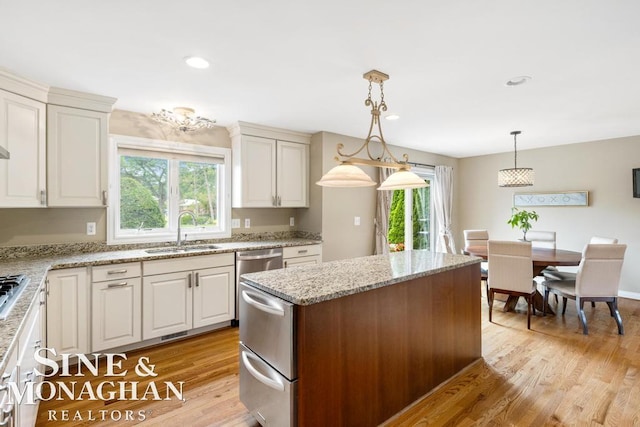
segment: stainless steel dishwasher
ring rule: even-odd
[[[241,251],[236,252],[236,297],[235,320],[233,324],[238,325],[239,321],[240,282],[240,278],[242,274],[278,269],[283,267],[283,252],[282,248],[275,248],[271,249],[265,249]]]

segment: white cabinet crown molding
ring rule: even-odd
[[[47,102],[50,104],[77,108],[102,112],[111,113],[117,98],[82,92],[67,89],[52,87],[49,90]]]
[[[272,127],[266,126],[240,121],[239,121],[226,128],[228,131],[231,138],[241,135],[255,136],[305,144],[310,144],[311,134]]]
[[[49,86],[44,84],[27,79],[16,75],[4,68],[0,67],[0,88],[10,92],[36,100],[45,103],[47,102]]]

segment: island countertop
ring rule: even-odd
[[[294,304],[301,305],[309,305],[394,284],[405,281],[482,262],[480,258],[454,254],[448,254],[423,250],[414,250],[393,253],[386,255],[377,255],[329,262],[313,265],[294,267],[285,269],[246,274],[241,277],[243,281]]]

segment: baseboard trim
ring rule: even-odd
[[[619,296],[620,297],[637,300],[640,300],[640,293],[635,292],[623,291],[619,290],[618,294]]]

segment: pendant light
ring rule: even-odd
[[[408,162],[408,156],[404,153],[402,161],[398,161],[389,150],[383,137],[380,119],[381,111],[387,111],[387,106],[384,99],[383,82],[389,79],[388,75],[376,70],[371,70],[362,76],[369,81],[368,96],[365,100],[365,106],[371,107],[371,120],[368,135],[363,145],[356,151],[350,154],[342,153],[343,144],[338,144],[337,149],[338,156],[334,158],[340,164],[327,172],[316,184],[327,187],[356,187],[373,186],[377,184],[365,172],[356,165],[392,168],[399,170],[391,175],[380,185],[377,190],[390,190],[427,187],[428,183],[414,173],[410,171],[411,167]],[[370,153],[369,143],[374,140],[379,141],[382,146],[382,155],[374,158]],[[371,92],[374,83],[379,85],[380,93],[380,102],[372,100]],[[353,157],[366,149],[368,159]],[[390,158],[391,162],[384,161],[384,157]],[[373,134],[376,127],[378,134]]]
[[[532,186],[534,182],[534,172],[532,168],[517,168],[517,144],[516,139],[517,135],[521,134],[521,131],[512,131],[510,134],[514,136],[514,168],[500,170],[498,173],[498,185],[501,187],[517,187]]]

